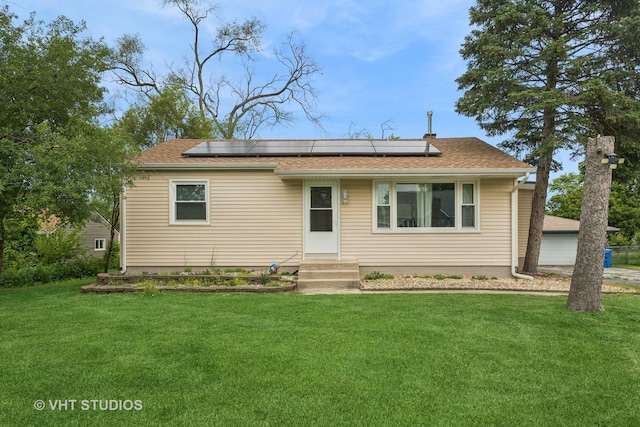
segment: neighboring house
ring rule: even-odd
[[[107,248],[107,243],[110,237],[110,231],[111,227],[109,222],[99,213],[94,211],[90,219],[85,222],[81,229],[81,236],[83,244],[87,254],[97,257],[103,257],[104,253]],[[62,225],[68,228],[69,224],[61,224],[60,219],[54,216],[50,216],[45,220],[41,220],[40,231],[44,233],[50,233]],[[114,236],[114,241],[120,243],[120,234],[117,229]]]
[[[538,265],[543,266],[571,266],[575,264],[577,252],[578,237],[580,221],[547,215],[545,215],[543,229]],[[521,209],[531,209],[531,203],[535,183],[531,182],[527,182],[521,186],[520,193],[520,201]],[[619,229],[614,227],[608,227],[607,231],[619,231]],[[526,237],[524,243],[524,251],[526,251]]]
[[[84,225],[83,241],[88,253],[98,257],[103,257],[104,253],[107,248],[107,244],[110,237],[111,227],[109,221],[97,212],[94,212],[90,220],[87,221]],[[120,243],[120,233],[116,229],[113,242]]]
[[[321,259],[356,259],[362,273],[373,271],[507,276],[514,272],[519,258],[524,257],[519,241],[528,234],[521,224],[528,224],[529,211],[518,212],[518,186],[535,169],[476,138],[436,138],[424,140],[364,140],[226,141],[170,140],[144,151],[139,158],[140,166],[148,174],[126,190],[122,205],[121,265],[129,272],[238,267],[249,269],[263,269],[274,263],[289,271],[296,271],[302,260]]]

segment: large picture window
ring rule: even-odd
[[[374,183],[375,217],[375,224],[377,229],[382,230],[459,229],[477,228],[476,183],[458,182],[378,182]]]
[[[209,223],[209,184],[208,180],[171,180],[171,223],[181,223],[188,224]]]

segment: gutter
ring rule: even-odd
[[[528,179],[531,173],[526,172],[524,178],[511,190],[511,256],[511,274],[513,277],[530,280],[535,279],[531,276],[522,274],[516,272],[516,268],[518,263],[517,232],[517,206],[518,202],[517,198],[518,190]]]
[[[225,163],[141,163],[137,166],[139,170],[217,170],[274,170],[279,164],[270,162],[268,163],[239,163],[227,162]]]
[[[121,224],[120,237],[121,240],[120,245],[120,259],[121,269],[120,273],[125,274],[127,269],[126,262],[126,186],[123,185],[121,196],[121,216],[120,220]]]
[[[364,178],[396,176],[415,177],[452,176],[473,176],[518,177],[524,174],[528,175],[535,169],[529,168],[505,169],[479,168],[464,168],[460,169],[448,168],[435,168],[431,169],[325,169],[321,170],[297,169],[276,169],[274,173],[284,179],[320,178],[327,177],[352,177],[356,178],[360,177]]]

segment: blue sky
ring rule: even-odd
[[[392,133],[403,138],[421,138],[427,130],[427,111],[433,111],[433,131],[440,137],[476,136],[494,145],[502,141],[501,137],[488,138],[472,119],[456,114],[454,104],[460,96],[455,79],[465,71],[466,64],[459,55],[460,46],[469,32],[468,11],[475,0],[321,0],[314,2],[302,2],[298,0],[222,0],[217,3],[222,21],[241,20],[255,16],[267,25],[261,55],[268,61],[274,47],[280,45],[287,34],[296,30],[298,38],[306,43],[308,52],[324,70],[313,80],[318,96],[317,111],[327,116],[323,122],[324,131],[317,129],[301,115],[293,126],[261,130],[258,136],[264,138],[347,138],[350,130],[367,129],[374,138],[381,138],[383,122],[390,127],[385,133],[385,137]],[[110,43],[123,34],[139,34],[147,48],[146,59],[159,74],[170,63],[180,65],[191,41],[191,27],[176,9],[161,6],[161,0],[0,0],[0,4],[9,4],[10,10],[23,19],[34,10],[38,18],[48,21],[61,14],[75,21],[86,20],[89,35],[103,37]],[[577,163],[564,156],[564,173],[577,170]]]

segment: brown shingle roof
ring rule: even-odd
[[[579,233],[580,221],[576,220],[558,217],[549,215],[545,215],[544,220],[543,231],[546,233]],[[608,226],[606,231],[618,231],[621,229],[614,227]]]
[[[188,139],[170,140],[142,152],[138,160],[146,167],[178,166],[183,165],[187,167],[213,165],[217,166],[239,164],[277,164],[276,171],[343,171],[348,170],[359,171],[412,170],[461,170],[465,169],[512,172],[517,173],[525,171],[532,172],[533,170],[530,166],[514,158],[483,141],[474,137],[465,138],[438,138],[429,140],[443,155],[435,157],[417,156],[391,156],[383,157],[361,156],[270,157],[186,157],[181,154],[205,140]],[[345,145],[353,140],[344,140]]]

